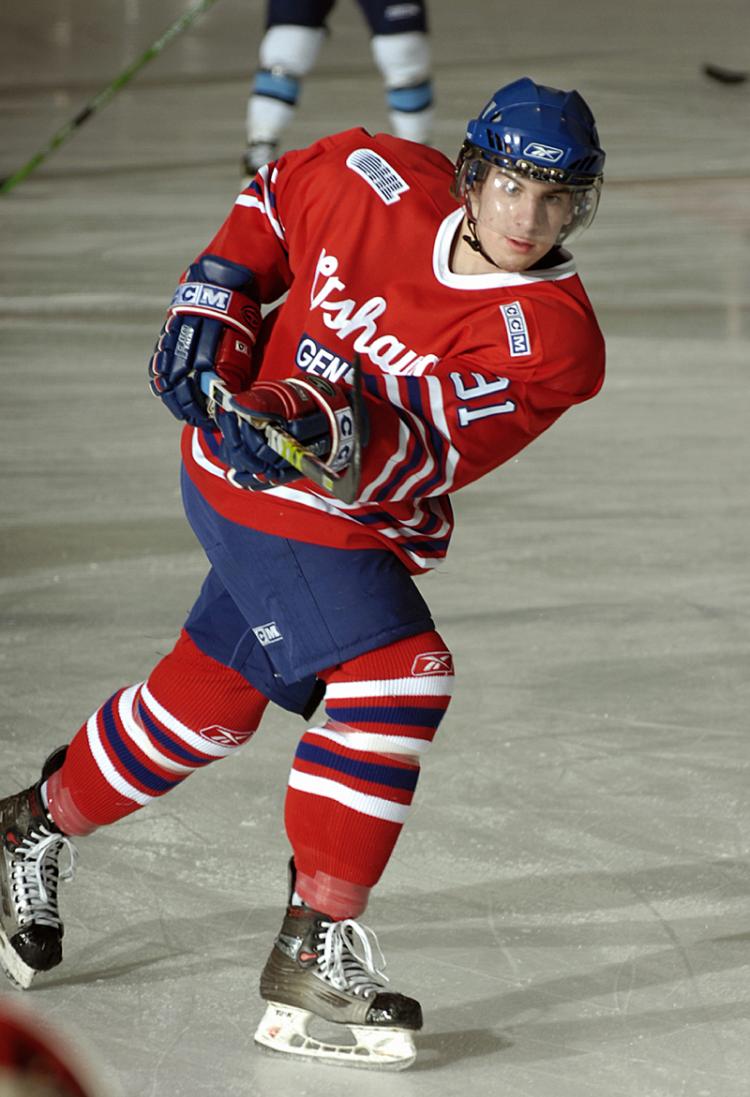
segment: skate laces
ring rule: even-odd
[[[388,979],[382,970],[387,964],[374,932],[353,919],[347,919],[337,922],[321,922],[322,949],[318,957],[318,963],[321,975],[337,989],[348,991],[362,997],[370,997],[382,990]]]
[[[72,841],[65,835],[48,830],[45,826],[41,826],[26,835],[13,852],[12,873],[12,889],[20,925],[30,921],[56,928],[62,926],[57,904],[58,881],[73,879],[78,853]],[[67,852],[69,860],[67,866],[61,870],[59,864],[59,858],[64,848]]]

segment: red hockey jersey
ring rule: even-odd
[[[562,252],[557,266],[525,272],[459,276],[450,271],[451,248],[463,211],[450,193],[453,167],[440,152],[388,136],[354,129],[287,154],[263,170],[237,198],[233,210],[206,250],[253,269],[264,302],[283,301],[266,319],[258,347],[259,377],[280,379],[304,372],[346,382],[355,351],[361,356],[369,427],[360,493],[354,504],[341,503],[305,479],[261,493],[244,490],[229,483],[215,438],[197,428],[184,428],[183,455],[189,477],[220,514],[246,526],[312,543],[343,548],[385,547],[397,553],[413,573],[431,569],[445,556],[454,522],[448,495],[509,459],[547,428],[570,406],[595,396],[603,381],[604,347],[601,333],[571,258]]]

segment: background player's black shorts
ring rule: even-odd
[[[424,0],[357,0],[373,35],[384,35],[417,31],[427,32],[427,21]],[[293,25],[315,28],[322,27],[335,4],[335,0],[268,0],[266,26]]]

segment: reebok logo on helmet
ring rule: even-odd
[[[537,142],[532,142],[523,149],[523,155],[547,163],[556,163],[564,156],[564,150]]]

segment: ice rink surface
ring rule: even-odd
[[[457,659],[456,697],[424,770],[413,814],[364,920],[379,933],[394,986],[421,999],[427,1019],[414,1069],[391,1077],[268,1058],[251,1044],[261,1008],[256,981],[282,917],[288,849],[281,820],[286,775],[303,723],[276,710],[240,757],[210,768],[149,809],[82,841],[78,879],[64,890],[66,962],[25,996],[25,1003],[84,1042],[125,1097],[428,1097],[746,1097],[750,1092],[750,918],[748,466],[750,459],[750,85],[723,86],[702,76],[703,61],[750,68],[750,11],[745,0],[496,2],[432,0],[439,147],[453,157],[471,118],[498,86],[522,75],[586,95],[609,156],[598,221],[573,250],[608,341],[609,379],[598,399],[570,413],[520,457],[457,497],[458,530],[446,567],[420,584]],[[177,425],[147,392],[144,368],[177,277],[222,221],[239,186],[245,102],[263,20],[259,1],[222,0],[0,204],[2,231],[2,600],[0,796],[32,782],[44,757],[118,687],[140,679],[170,647],[205,570],[182,515],[177,485]],[[172,0],[37,0],[5,7],[0,48],[2,97],[0,173],[16,169],[186,9]],[[370,59],[364,25],[353,0],[339,0],[319,67],[308,80],[288,145],[361,123],[374,131],[387,127],[381,81]]]

